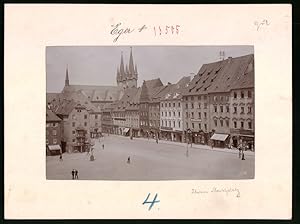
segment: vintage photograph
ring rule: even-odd
[[[234,180],[255,178],[255,100],[254,71],[254,46],[237,46],[46,46],[46,134],[45,139],[46,179],[51,180],[122,180],[126,181],[193,180]]]

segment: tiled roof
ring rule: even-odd
[[[152,90],[156,87],[163,86],[163,84],[160,79],[161,78],[156,78],[158,79],[146,80],[145,83],[149,91],[152,92]]]
[[[184,76],[186,77],[182,77],[176,84],[169,84],[169,86],[168,90],[163,93],[160,98],[162,99],[160,100],[174,100],[181,99],[183,92],[184,92],[187,85],[190,81],[191,77],[189,76]]]
[[[46,111],[46,122],[58,122],[62,120],[54,113],[54,112],[47,108]]]
[[[68,85],[70,86],[65,86],[63,90],[63,93],[70,93],[80,91],[89,99],[92,101],[112,101],[119,100],[122,93],[122,88],[117,86],[101,86],[81,85]]]
[[[204,64],[199,71],[197,75],[195,75],[193,79],[185,89],[184,95],[195,95],[212,93],[219,92],[227,92],[233,89],[244,88],[249,88],[254,87],[254,74],[253,70],[254,66],[254,54],[233,58],[229,58],[225,60],[207,64]]]

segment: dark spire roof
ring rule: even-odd
[[[120,70],[120,74],[122,78],[125,77],[124,63],[123,58],[123,52],[121,52],[121,57]]]
[[[129,66],[129,74],[132,76],[134,76],[135,73],[134,68],[133,58],[132,51],[132,46],[131,49],[130,53]]]
[[[66,72],[65,85],[68,86],[69,85],[69,81],[68,72],[68,64],[66,68]]]

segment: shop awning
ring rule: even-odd
[[[227,134],[215,134],[217,133],[213,134],[213,137],[212,135],[211,140],[224,141],[225,141],[228,136]]]
[[[123,132],[124,131],[126,134],[129,130],[129,128],[124,128]]]
[[[55,150],[61,150],[61,149],[60,145],[48,145],[48,147],[50,151]]]

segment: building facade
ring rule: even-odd
[[[63,136],[62,129],[62,120],[53,112],[48,108],[46,110],[46,155],[53,155],[63,153],[62,148],[62,134]]]
[[[192,141],[195,143],[202,143],[220,147],[231,146],[237,146],[240,139],[246,142],[251,150],[254,148],[254,86],[254,59],[253,55],[240,56],[242,57],[233,58],[229,57],[228,59],[208,64],[203,65],[199,71],[194,77],[185,90],[184,97],[184,129],[192,131]]]

